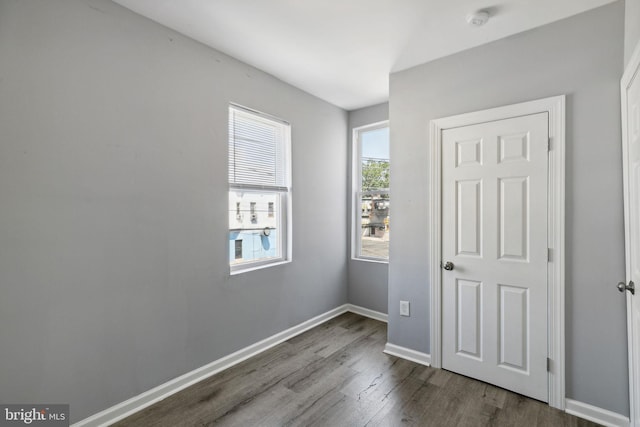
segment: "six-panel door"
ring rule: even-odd
[[[443,271],[442,282],[443,312],[442,367],[447,369],[497,385],[543,401],[548,401],[546,358],[547,354],[547,250],[548,113],[531,115],[445,130],[442,135],[442,204],[442,244],[443,262],[453,261],[453,271]]]

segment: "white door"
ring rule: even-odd
[[[548,253],[547,236],[548,134],[548,112],[444,130],[442,136],[442,253],[443,259],[442,286],[442,367],[544,401],[548,401],[547,350],[547,275]]]
[[[619,288],[623,292],[633,282],[637,288],[640,283],[640,111],[640,44],[622,79],[622,109],[623,131],[623,169],[625,220],[626,278]],[[626,292],[627,306],[627,326],[629,355],[631,411],[631,426],[640,426],[640,295],[636,293]]]

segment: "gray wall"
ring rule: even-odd
[[[351,259],[351,242],[349,238],[349,249],[348,298],[350,303],[366,308],[387,314],[388,288],[388,263],[382,263]],[[348,112],[349,113],[349,133],[348,137],[350,142],[348,153],[350,159],[348,185],[350,190],[347,202],[349,207],[351,206],[352,182],[351,176],[352,170],[351,149],[353,142],[353,129],[362,126],[386,120],[389,118],[388,102]],[[349,223],[348,236],[350,236],[353,217],[349,214]],[[393,209],[390,214],[393,215]]]
[[[263,73],[105,0],[0,0],[0,249],[0,402],[70,403],[73,422],[347,302],[347,255],[344,231],[347,227],[347,113]],[[227,256],[227,106],[232,101],[291,121],[293,144],[293,263],[230,277]],[[318,198],[333,209],[329,215],[318,207]],[[327,164],[337,166],[327,173]]]
[[[394,237],[391,241],[391,257],[389,288],[389,307],[396,307],[402,298],[412,302],[412,317],[401,318],[393,308],[389,314],[389,342],[429,353],[429,268],[438,268],[428,265],[428,124],[432,119],[567,93],[566,231],[566,397],[628,415],[628,394],[626,330],[624,297],[615,290],[615,284],[624,278],[624,255],[621,166],[619,79],[622,73],[624,3],[617,2],[583,14],[391,75],[390,86],[391,154],[391,185],[394,197]]]
[[[625,0],[625,24],[624,53],[624,63],[627,64],[630,59],[635,47],[640,40],[640,0]]]

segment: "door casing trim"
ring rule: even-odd
[[[548,299],[547,303],[548,323],[548,356],[550,360],[550,367],[548,375],[548,406],[565,410],[565,322],[564,318],[565,280],[565,119],[565,94],[547,98],[432,120],[429,125],[430,140],[429,201],[430,210],[429,231],[429,277],[431,285],[430,296],[430,349],[432,366],[442,368],[442,277],[440,265],[442,253],[442,132],[447,129],[534,114],[548,112],[550,137],[548,195],[548,243],[551,250],[548,272]]]

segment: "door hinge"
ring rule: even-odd
[[[548,248],[547,253],[548,262],[552,262],[552,249],[550,248]]]
[[[552,359],[548,358],[546,360],[546,366],[547,372],[550,372],[551,370],[551,360]]]
[[[551,139],[552,138],[548,137],[547,146],[547,151],[550,151],[551,149]]]

